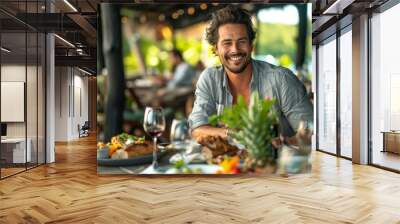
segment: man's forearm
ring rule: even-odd
[[[297,146],[298,144],[298,142],[296,136],[291,136],[293,137],[287,137],[283,138],[285,139],[284,141],[286,144],[293,145]]]
[[[228,132],[226,128],[220,128],[214,127],[210,125],[204,125],[194,129],[191,134],[192,134],[192,137],[198,141],[202,138],[208,136],[218,136],[224,138],[222,139],[227,139]]]

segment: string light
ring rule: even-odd
[[[124,24],[128,22],[128,18],[125,16],[124,16],[121,18],[121,22]]]
[[[195,8],[193,7],[189,7],[187,11],[187,12],[189,15],[193,15],[195,12]]]
[[[202,3],[200,6],[200,7],[202,10],[206,10],[208,6],[206,5],[208,4]]]
[[[145,15],[141,15],[140,18],[140,23],[144,23],[148,20],[147,19]]]
[[[165,15],[164,14],[160,14],[158,17],[159,21],[165,21]]]

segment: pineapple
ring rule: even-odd
[[[274,167],[276,162],[274,150],[271,143],[273,138],[277,137],[277,133],[274,130],[278,122],[276,112],[274,108],[275,100],[273,99],[260,99],[260,98],[257,92],[252,92],[248,108],[242,96],[239,96],[238,103],[230,108],[225,109],[221,115],[211,117],[210,122],[214,124],[221,120],[232,132],[230,137],[239,143],[245,146],[248,152],[248,156],[245,162],[245,170],[255,170],[258,168]]]

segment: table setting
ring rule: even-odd
[[[278,134],[273,130],[277,123],[276,113],[273,109],[274,100],[264,100],[252,95],[250,106],[245,105],[243,99],[239,99],[238,103],[231,108],[227,108],[223,112],[209,118],[211,125],[222,125],[231,128],[232,132],[227,140],[217,136],[205,136],[199,140],[191,137],[188,123],[186,119],[174,119],[170,127],[166,127],[166,121],[161,107],[146,107],[143,121],[143,129],[152,139],[147,139],[143,136],[136,136],[125,133],[114,136],[109,143],[99,142],[97,146],[97,170],[99,174],[171,175],[184,174],[284,174],[309,172],[311,168],[310,161],[310,142],[302,140],[300,135],[305,133],[310,137],[310,130],[304,122],[300,122],[298,133],[299,145],[293,145],[283,144],[276,148],[270,143]],[[170,135],[168,140],[160,143],[158,140],[166,129],[169,128]]]

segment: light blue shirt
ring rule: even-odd
[[[294,74],[288,69],[270,64],[266,62],[259,61],[252,59],[253,72],[250,84],[251,92],[257,91],[262,98],[268,96],[276,99],[275,107],[278,113],[280,126],[282,133],[286,136],[293,136],[301,120],[305,121],[308,126],[313,124],[313,107],[309,99],[304,86]],[[225,74],[223,66],[218,66],[205,69],[200,76],[196,86],[195,96],[195,100],[192,112],[189,117],[189,125],[192,130],[203,125],[209,124],[208,120],[209,116],[219,113],[226,107],[231,107],[233,100],[232,94],[230,92],[227,77]]]

